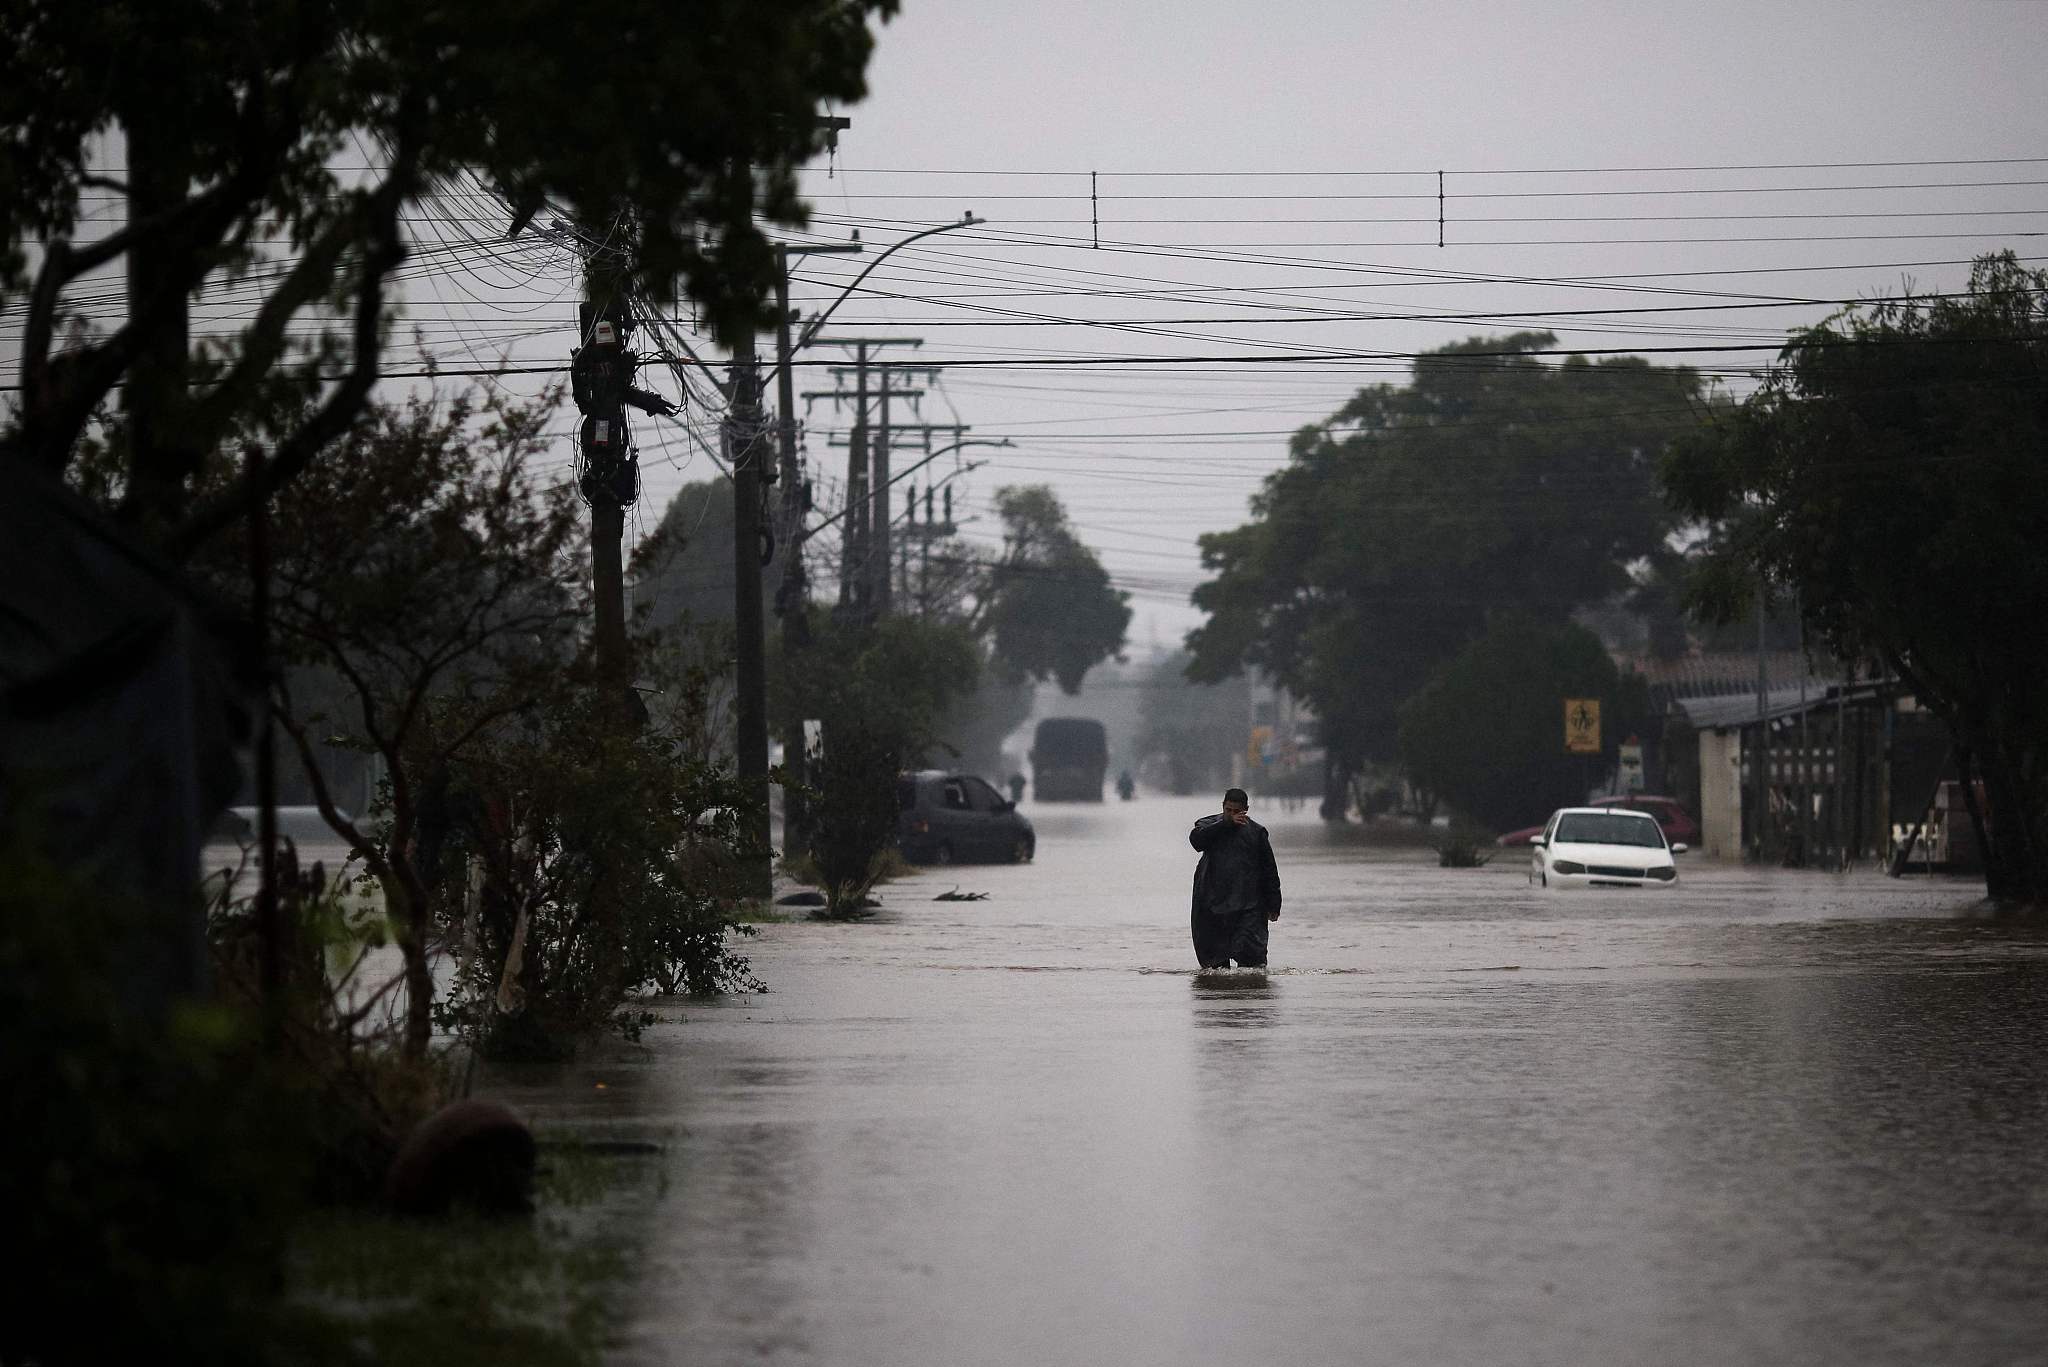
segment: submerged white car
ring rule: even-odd
[[[1565,808],[1553,813],[1542,833],[1530,838],[1532,849],[1530,879],[1547,887],[1661,887],[1675,884],[1677,877],[1674,855],[1685,851],[1685,844],[1668,844],[1659,823],[1649,813],[1609,808]]]

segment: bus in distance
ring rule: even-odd
[[[1102,722],[1084,718],[1047,718],[1038,724],[1029,758],[1033,769],[1034,799],[1044,802],[1077,801],[1102,802],[1108,758],[1106,732]]]

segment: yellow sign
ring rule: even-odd
[[[1565,747],[1569,753],[1601,753],[1601,701],[1597,699],[1564,699]]]
[[[1264,766],[1268,761],[1267,748],[1272,740],[1273,727],[1259,724],[1251,729],[1247,752],[1247,763],[1253,766]]]

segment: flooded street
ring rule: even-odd
[[[884,888],[886,909],[869,923],[769,925],[749,951],[770,995],[667,1008],[644,1047],[495,1088],[538,1118],[664,1140],[669,1183],[643,1218],[647,1256],[621,1328],[620,1362],[884,1364],[2011,1363],[2041,1360],[2048,1316],[2048,931],[1970,918],[1974,884],[1682,864],[1675,891],[1557,893],[1528,887],[1518,853],[1479,870],[1439,870],[1426,848],[1366,849],[1265,804],[1287,896],[1267,978],[1195,976],[1188,942],[1189,824],[1209,802],[1154,797],[1098,808],[1027,806],[1040,840],[1034,865],[935,869]],[[987,901],[933,902],[955,885]]]

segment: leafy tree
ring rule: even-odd
[[[1333,755],[1332,790],[1358,765],[1395,756],[1399,709],[1437,667],[1482,632],[1489,613],[1515,609],[1555,621],[1631,587],[1630,568],[1662,546],[1674,523],[1657,481],[1658,461],[1672,433],[1692,420],[1700,387],[1693,371],[1624,358],[1551,364],[1532,354],[1555,343],[1546,332],[1456,343],[1417,360],[1411,385],[1366,388],[1330,418],[1295,434],[1288,461],[1253,499],[1251,522],[1201,539],[1204,564],[1215,575],[1193,595],[1210,619],[1189,635],[1190,678],[1208,683],[1254,665],[1312,705]]]
[[[679,280],[726,340],[761,314],[775,268],[761,225],[804,221],[793,170],[822,146],[817,104],[861,98],[872,17],[893,14],[896,0],[712,0],[680,8],[660,0],[526,0],[428,5],[346,0],[294,5],[248,0],[114,0],[84,7],[55,0],[3,0],[0,12],[0,242],[0,304],[19,311],[22,393],[1,443],[8,455],[62,472],[104,400],[126,383],[124,512],[176,546],[192,546],[298,475],[323,448],[347,435],[379,375],[388,285],[405,256],[404,211],[442,182],[474,176],[506,200],[509,232],[556,205],[578,221],[612,225],[606,242],[624,276],[662,292]],[[254,410],[270,409],[280,387],[305,400],[258,472],[192,501],[202,463]],[[189,342],[188,305],[206,282],[226,280],[259,290],[262,302],[237,338],[196,351]],[[118,266],[127,273],[126,313],[102,326],[82,298]],[[81,221],[90,194],[125,199],[126,222],[105,234]],[[294,324],[312,322],[321,334],[311,347],[294,344]],[[125,169],[115,175],[97,164],[117,150]]]
[[[45,861],[29,841],[9,837],[0,850],[8,875],[0,880],[0,1036],[8,1041],[0,1098],[11,1121],[0,1187],[15,1259],[0,1285],[0,1362],[49,1364],[119,1361],[150,1353],[226,1365],[267,1363],[287,1324],[274,1291],[284,1272],[283,1228],[297,1213],[308,1137],[246,1033],[250,1022],[225,1005],[187,1003],[167,1019],[139,1016],[120,990],[137,972],[127,947],[147,924],[140,909]]]
[[[346,683],[346,706],[330,715],[297,704],[282,677],[271,701],[272,715],[301,756],[323,816],[377,879],[404,964],[408,1006],[405,1046],[412,1056],[423,1054],[430,1038],[433,981],[427,954],[439,928],[458,919],[449,908],[454,890],[436,863],[447,825],[450,772],[496,725],[535,708],[569,681],[585,606],[580,564],[581,511],[572,489],[541,484],[532,464],[545,449],[546,404],[514,405],[491,400],[480,414],[468,397],[442,402],[420,397],[399,408],[375,408],[346,434],[335,459],[314,465],[279,498],[272,515],[274,627],[278,653],[286,663],[330,670]],[[316,750],[323,740],[378,756],[388,778],[381,814],[345,811],[328,788]],[[215,572],[239,573],[231,560]]]
[[[1186,676],[1191,658],[1186,652],[1177,652],[1153,666],[1145,679],[1141,703],[1143,724],[1138,747],[1141,763],[1163,762],[1165,781],[1171,792],[1181,796],[1227,786],[1233,756],[1245,750],[1251,713],[1248,683],[1241,675],[1213,685],[1191,683]]]
[[[814,808],[811,853],[834,916],[855,914],[880,873],[880,858],[893,839],[897,812],[896,777],[904,763],[941,743],[938,727],[949,706],[975,689],[981,677],[981,649],[964,626],[894,616],[868,626],[820,618],[804,669],[785,676],[774,703],[822,722],[823,748],[815,763],[817,801]]]
[[[1074,533],[1063,506],[1049,485],[1007,486],[997,491],[995,505],[1004,527],[1003,551],[987,569],[968,622],[990,640],[991,661],[1000,678],[1056,680],[1064,693],[1077,693],[1088,669],[1120,652],[1131,616],[1127,594],[1114,589],[1098,558]]]
[[[620,729],[588,689],[560,689],[525,724],[497,727],[461,758],[454,775],[464,817],[451,825],[445,858],[481,873],[461,920],[461,962],[441,1018],[501,1056],[561,1054],[582,1037],[610,1024],[635,1037],[647,1016],[620,1007],[644,991],[708,993],[762,988],[727,939],[754,933],[729,918],[748,829],[741,816],[750,800],[727,761],[712,757],[692,730],[690,698],[700,699],[712,681],[700,668],[668,681],[680,705],[659,712],[647,727]]]
[[[1522,826],[1586,797],[1591,769],[1606,770],[1613,762],[1619,738],[1641,727],[1648,713],[1647,690],[1639,675],[1621,676],[1597,636],[1582,627],[1516,613],[1495,618],[1484,633],[1439,668],[1400,709],[1399,754],[1413,785],[1495,831]],[[1567,754],[1563,747],[1563,703],[1568,697],[1601,699],[1603,752],[1599,757]]]
[[[1808,632],[1843,658],[1881,659],[1948,723],[1966,771],[1981,775],[1990,808],[1986,842],[1987,890],[1994,896],[2048,904],[2048,694],[2040,687],[2040,623],[2048,617],[2048,570],[2039,535],[2048,512],[2048,274],[2026,270],[2008,253],[1978,259],[1966,294],[1956,297],[1905,297],[1853,308],[1795,335],[1763,388],[1673,452],[1665,478],[1679,508],[1716,526],[1714,549],[1695,585],[1695,603],[1723,620],[1738,614],[1754,595],[1760,571],[1780,597],[1795,590]]]
[[[1002,744],[1031,714],[1036,689],[1030,679],[1002,680],[984,668],[977,688],[951,702],[934,728],[941,747],[953,757],[946,761],[990,777],[999,785],[1008,776]],[[929,750],[923,758],[936,764],[940,760]]]
[[[1004,487],[996,496],[1005,531],[1003,550],[991,561],[956,539],[933,548],[928,560],[937,574],[920,574],[920,593],[905,595],[904,612],[872,624],[826,620],[813,608],[812,644],[798,661],[777,657],[771,685],[771,712],[822,720],[825,743],[813,774],[816,792],[810,850],[835,915],[855,911],[877,876],[880,856],[893,837],[896,814],[895,776],[903,766],[937,753],[971,749],[983,764],[1028,709],[1031,681],[1053,679],[1075,692],[1088,668],[1120,650],[1131,612],[1092,552],[1080,542],[1050,487]]]
[[[635,602],[646,609],[645,625],[671,633],[686,624],[731,623],[734,614],[733,493],[729,480],[717,479],[684,484],[671,500],[656,531],[635,552]],[[780,571],[763,568],[764,602],[773,602]]]

